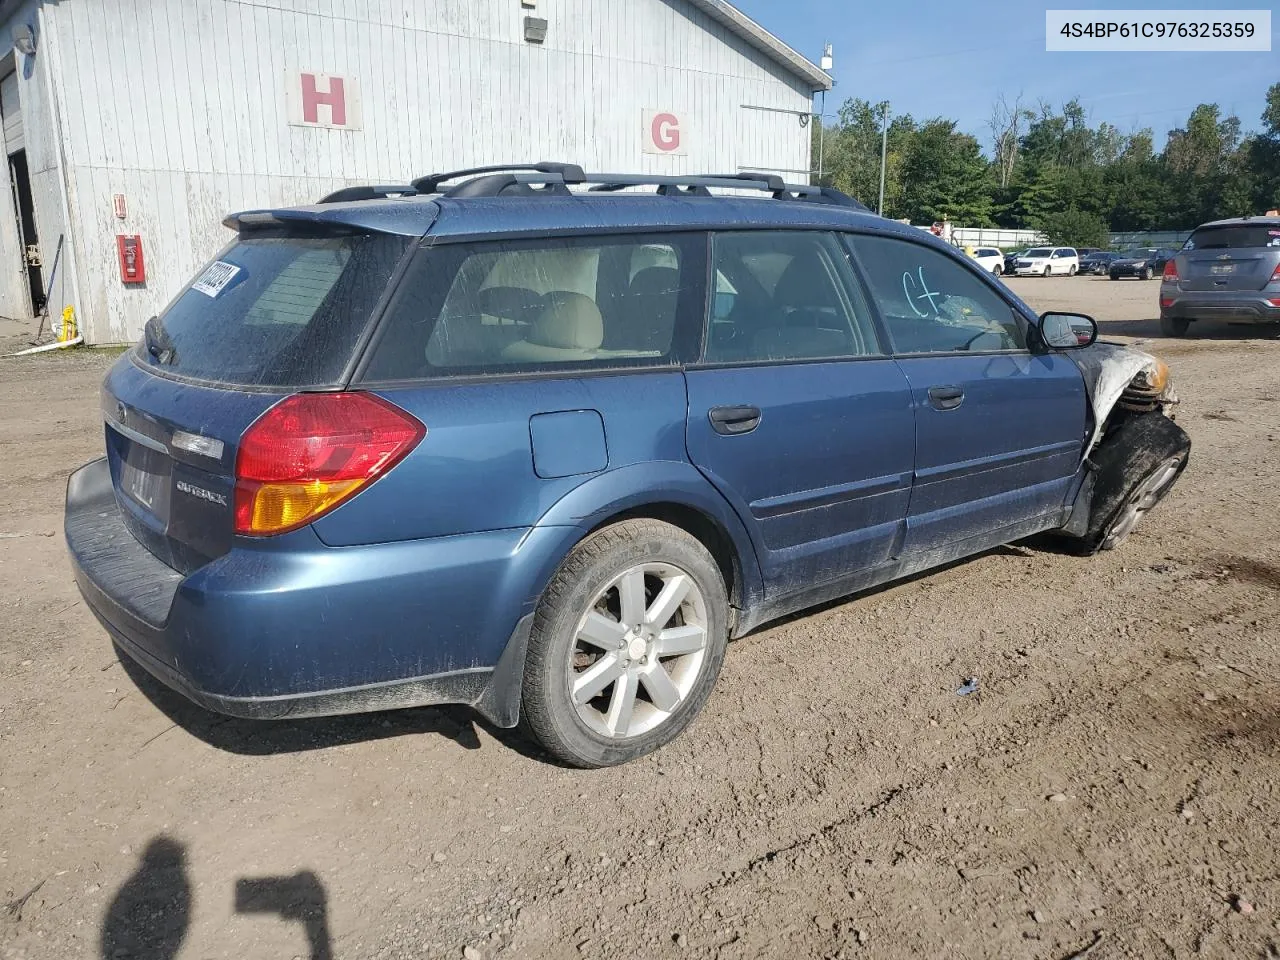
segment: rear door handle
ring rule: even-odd
[[[962,404],[964,397],[963,389],[956,386],[937,386],[929,389],[928,394],[931,405],[936,409],[942,411],[954,409]]]
[[[759,426],[762,416],[760,408],[749,405],[738,405],[734,406],[719,406],[711,408],[707,414],[712,427],[719,434],[729,436],[750,433]]]

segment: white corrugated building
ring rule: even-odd
[[[230,210],[309,202],[338,187],[358,183],[397,183],[427,172],[492,163],[557,159],[597,170],[678,173],[764,170],[807,181],[812,94],[831,85],[823,72],[723,0],[0,0],[0,40],[13,48],[0,62],[0,112],[14,190],[0,192],[0,316],[32,317],[47,294],[54,321],[71,304],[88,343],[134,341],[145,323],[230,236],[220,221]]]

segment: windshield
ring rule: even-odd
[[[1027,251],[1025,255],[1029,258],[1048,258],[1051,253],[1051,248],[1034,248]]]
[[[1224,249],[1280,247],[1280,222],[1254,224],[1244,224],[1201,228],[1195,231],[1183,247],[1184,250],[1209,249]]]
[[[145,366],[174,375],[241,386],[299,388],[338,385],[364,329],[410,239],[380,234],[319,237],[278,236],[243,238],[224,250],[160,316],[149,321],[136,355]]]
[[[1125,251],[1123,256],[1129,258],[1141,259],[1155,255],[1158,251],[1153,248],[1138,248]]]

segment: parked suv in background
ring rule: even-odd
[[[1259,323],[1280,321],[1280,217],[1250,217],[1211,222],[1197,228],[1179,253],[1164,266],[1160,292],[1161,329],[1167,336],[1185,336],[1192,320],[1221,319],[1234,322]]]
[[[1039,276],[1064,275],[1073,276],[1079,271],[1079,260],[1075,249],[1067,247],[1039,247],[1030,249],[1016,261],[1014,274]]]
[[[1004,256],[998,248],[990,247],[978,247],[972,249],[972,252],[968,254],[979,266],[996,276],[1000,276],[1003,272],[1004,262]]]
[[[101,392],[107,455],[71,475],[64,527],[80,590],[119,648],[157,677],[213,711],[265,719],[465,702],[502,727],[522,722],[555,758],[584,767],[618,763],[651,751],[681,732],[708,699],[729,640],[770,619],[1049,529],[1089,552],[1115,546],[1168,490],[1187,462],[1190,441],[1163,413],[1172,399],[1168,368],[1147,354],[1100,342],[1088,316],[1034,313],[999,282],[942,241],[871,213],[839,192],[758,175],[729,178],[587,175],[574,165],[545,164],[427,176],[407,186],[344,189],[313,206],[245,212],[226,219],[237,235],[110,369]]]

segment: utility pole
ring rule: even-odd
[[[883,108],[882,123],[882,150],[879,193],[878,214],[883,217],[887,151],[887,133],[888,101],[886,101]]]
[[[825,90],[821,92],[821,100],[820,111],[817,118],[820,125],[820,140],[818,182],[820,186],[823,180],[824,170],[825,138],[825,123],[824,119],[825,109]]]
[[[821,91],[821,103],[819,108],[818,121],[820,125],[819,137],[820,141],[819,150],[819,159],[818,182],[820,186],[823,180],[824,172],[825,142],[825,97],[826,89]],[[833,67],[833,52],[831,43],[825,43],[820,62],[820,69],[829,74]]]

